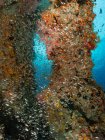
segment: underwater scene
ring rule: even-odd
[[[0,0],[0,140],[105,140],[105,0]]]

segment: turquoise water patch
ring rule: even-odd
[[[34,62],[35,70],[35,78],[37,87],[36,88],[36,92],[40,92],[44,89],[47,88],[50,82],[50,77],[52,73],[52,71],[53,61],[48,59],[46,51],[46,44],[41,40],[39,35],[37,34],[36,33],[34,40],[34,44],[35,58]]]
[[[100,86],[105,90],[105,39],[102,39],[100,43],[97,44],[97,48],[93,51],[92,52],[92,58],[93,62],[95,65],[92,70],[93,76],[93,77]]]
[[[42,11],[47,9],[50,5],[50,1],[48,0],[41,0],[38,5],[38,8]]]
[[[105,91],[105,0],[96,0],[96,6],[95,4],[93,11],[94,9],[94,12],[96,15],[94,22],[93,21],[94,27],[94,31],[98,33],[98,36],[100,37],[100,41],[101,42],[97,43],[96,49],[92,51],[92,58],[94,65],[94,66],[92,70],[92,75],[95,80],[96,80],[97,84],[99,84]]]

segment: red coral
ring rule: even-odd
[[[95,48],[95,44],[94,44],[91,42],[85,42],[85,48],[86,46],[89,50],[93,50]]]

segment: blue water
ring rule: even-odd
[[[41,11],[45,10],[49,7],[50,3],[50,1],[48,0],[40,0],[39,5],[38,3],[38,7]]]
[[[35,57],[34,61],[35,69],[35,77],[37,88],[36,86],[36,91],[37,93],[42,91],[43,89],[47,88],[50,82],[50,78],[52,71],[52,69],[53,61],[48,59],[46,51],[46,45],[40,38],[39,34],[36,34],[34,40],[34,45]]]
[[[98,42],[96,48],[96,49],[92,51],[92,58],[94,65],[93,70],[92,68],[92,73],[93,77],[96,81],[98,85],[100,85],[105,91],[105,0],[96,0],[96,6],[94,6],[94,12],[96,15],[95,19],[93,23],[94,23],[94,31],[98,33],[98,35],[100,38],[99,44]]]

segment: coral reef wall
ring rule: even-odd
[[[95,15],[93,13],[93,4],[91,0],[72,0],[68,1],[64,0],[53,0],[52,5],[48,10],[42,13],[41,18],[38,23],[38,31],[40,35],[45,42],[47,46],[47,52],[49,59],[53,60],[55,64],[54,66],[54,70],[51,81],[52,81],[48,89],[43,91],[43,94],[38,95],[39,102],[44,103],[46,107],[46,110],[48,117],[49,124],[51,125],[51,130],[55,132],[55,137],[57,137],[57,140],[72,140],[92,139],[92,140],[96,138],[96,136],[101,140],[101,136],[104,132],[105,128],[104,124],[105,118],[105,114],[104,93],[101,88],[97,86],[95,82],[91,78],[91,70],[93,65],[91,60],[90,51],[95,48],[96,44],[96,39],[97,41],[96,35],[93,31],[92,23]],[[104,139],[105,135],[102,136]]]
[[[45,133],[46,126],[43,130],[43,125],[45,121],[43,115],[44,115],[43,111],[38,103],[34,97],[33,93],[35,93],[35,83],[33,75],[34,73],[32,66],[33,57],[33,39],[35,30],[34,29],[35,24],[33,16],[35,14],[33,13],[37,5],[37,1],[35,0],[0,0],[0,68],[1,66],[0,73],[0,77],[1,81],[0,86],[0,139],[9,139],[13,140],[17,139],[28,140],[33,138],[37,140],[38,139],[43,137],[47,139],[45,135],[49,135]]]

